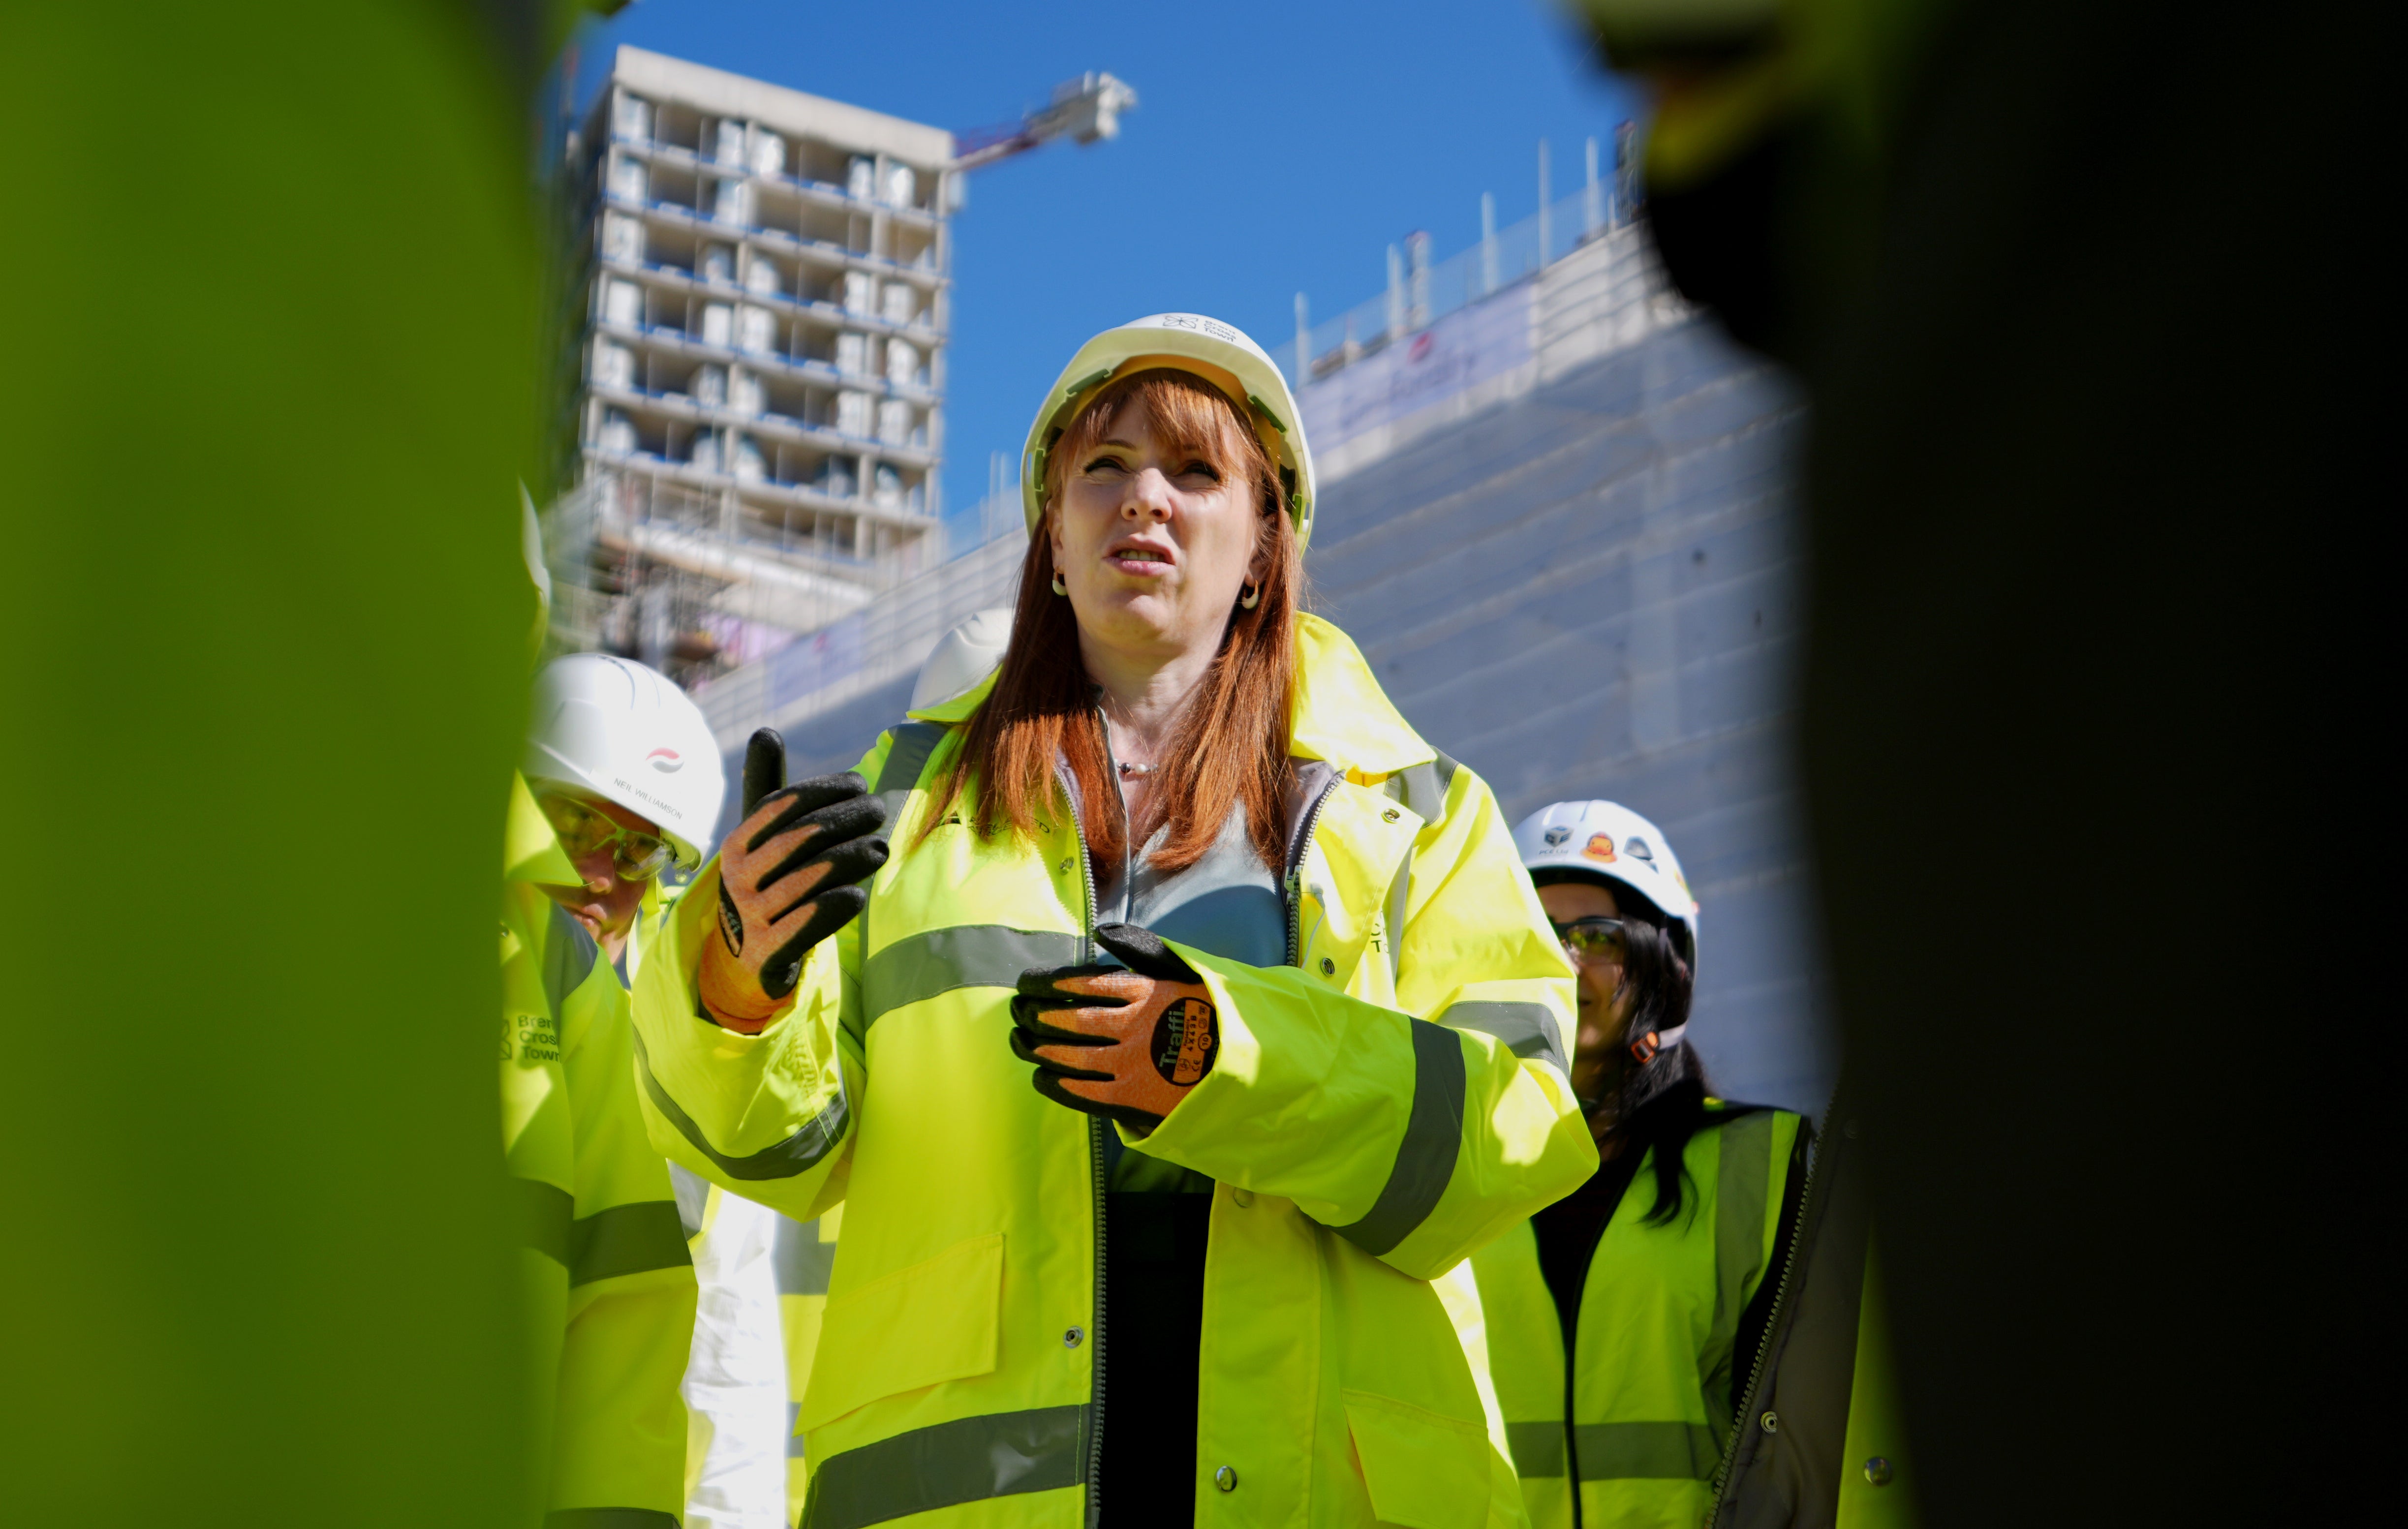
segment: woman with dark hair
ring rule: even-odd
[[[1570,1078],[1600,1152],[1600,1167],[1583,1186],[1473,1255],[1488,1367],[1534,1529],[1696,1529],[1713,1507],[1713,1485],[1777,1289],[1781,1256],[1794,1221],[1808,1135],[1799,1115],[1717,1099],[1686,1036],[1697,959],[1698,910],[1670,845],[1653,823],[1613,802],[1558,803],[1523,821],[1513,836],[1555,933],[1578,968],[1578,1022]]]
[[[882,1523],[1158,1526],[1201,1517],[1325,1526],[1518,1522],[1519,1497],[1433,1278],[1589,1174],[1597,1159],[1563,1065],[1572,981],[1485,785],[1412,734],[1345,636],[1299,608],[1314,479],[1293,397],[1265,353],[1226,324],[1172,313],[1105,332],[1082,348],[1044,399],[1023,460],[1030,542],[1009,639],[995,674],[958,695],[914,710],[852,773],[786,785],[775,735],[755,736],[742,822],[666,927],[642,974],[639,1065],[653,1140],[675,1160],[801,1219],[846,1206],[811,1380],[798,1418],[811,1473],[805,1522],[822,1529]]]

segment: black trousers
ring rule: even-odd
[[[1102,1381],[1103,1393],[1099,1495],[1103,1523],[1114,1529],[1148,1529],[1192,1524],[1197,1477],[1197,1394],[1203,1284],[1211,1196],[1193,1193],[1108,1193],[1107,1198]]]

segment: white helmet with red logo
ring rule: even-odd
[[[1668,840],[1651,821],[1610,800],[1555,803],[1526,818],[1513,831],[1514,843],[1526,867],[1533,872],[1577,872],[1636,891],[1677,925],[1687,950],[1684,952],[1694,973],[1699,909]]]
[[[715,829],[724,789],[722,759],[710,728],[700,710],[672,680],[645,665],[617,657],[591,653],[565,656],[551,663],[537,676],[522,772],[531,780],[551,780],[601,797],[654,822],[683,867],[698,867]]]

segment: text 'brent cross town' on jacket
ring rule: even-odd
[[[1520,1493],[1433,1278],[1594,1171],[1596,1153],[1565,1076],[1571,978],[1485,785],[1412,733],[1342,632],[1301,616],[1290,753],[1336,767],[1297,822],[1285,875],[1292,962],[1261,969],[1180,947],[1219,1006],[1223,1036],[1215,1065],[1142,1147],[1212,1179],[1194,1489],[1198,1524],[1503,1526],[1523,1521]],[[694,966],[716,903],[716,861],[669,917],[638,979],[638,1073],[654,1144],[679,1163],[801,1220],[846,1205],[818,1352],[799,1414],[812,1473],[805,1522],[820,1529],[892,1522],[1071,1528],[1086,1520],[1096,1452],[1093,1399],[1113,1322],[1142,1320],[1097,1291],[1103,1122],[1046,1101],[1006,1045],[1010,992],[1021,972],[1092,955],[1092,875],[1068,802],[1058,795],[1033,837],[975,833],[967,803],[921,839],[929,795],[987,691],[983,685],[882,737],[859,767],[887,802],[894,857],[875,877],[865,914],[810,952],[792,1010],[756,1036],[697,1019]]]

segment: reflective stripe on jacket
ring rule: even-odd
[[[1708,1124],[1684,1146],[1683,1207],[1666,1225],[1645,1222],[1655,1205],[1653,1150],[1642,1158],[1587,1265],[1576,1326],[1571,1428],[1565,1428],[1566,1379],[1561,1319],[1542,1276],[1532,1227],[1522,1224],[1472,1256],[1490,1373],[1534,1529],[1695,1529],[1708,1513],[1737,1393],[1748,1377],[1733,1373],[1742,1319],[1770,1276],[1801,1118],[1784,1111],[1756,1110]]]
[[[807,1499],[808,1477],[805,1440],[794,1428],[808,1393],[810,1372],[822,1328],[830,1276],[844,1207],[839,1204],[811,1222],[781,1217],[774,1257],[788,1385],[787,1443],[789,1522],[794,1521]]]
[[[1143,1150],[1215,1179],[1205,1280],[1195,1484],[1199,1523],[1356,1526],[1383,1518],[1437,1528],[1519,1522],[1519,1491],[1491,1439],[1479,1391],[1430,1279],[1592,1172],[1596,1157],[1563,1070],[1571,977],[1485,786],[1412,734],[1342,633],[1301,617],[1291,754],[1340,769],[1312,810],[1287,880],[1295,965],[1260,970],[1182,948],[1212,993],[1224,1027],[1217,1063]],[[1023,969],[1086,959],[1093,917],[1083,843],[1059,794],[1033,837],[976,835],[958,807],[921,841],[926,790],[950,762],[983,687],[882,738],[860,767],[888,801],[894,857],[873,880],[867,912],[808,960],[794,1009],[756,1037],[696,1018],[693,965],[716,902],[714,862],[666,927],[638,980],[639,1071],[655,1142],[676,1160],[805,1221],[841,1200],[848,1207],[802,1414],[811,1477],[806,1521],[816,1529],[853,1529],[923,1513],[926,1524],[1078,1525],[1096,1458],[1092,1377],[1113,1323],[1146,1320],[1097,1297],[1100,1122],[1044,1100],[1008,1047],[1010,991]]]
[[[694,1273],[665,1161],[650,1144],[635,1093],[629,997],[591,937],[536,884],[574,882],[575,876],[522,779],[514,784],[502,914],[503,1023],[501,1070],[506,1162],[521,1197],[526,1250],[521,1261],[531,1304],[538,1434],[550,1462],[543,1507],[565,1527],[581,1511],[610,1510],[614,1525],[674,1529],[682,1509],[687,1417],[679,1392],[691,1341],[695,1301]]]

